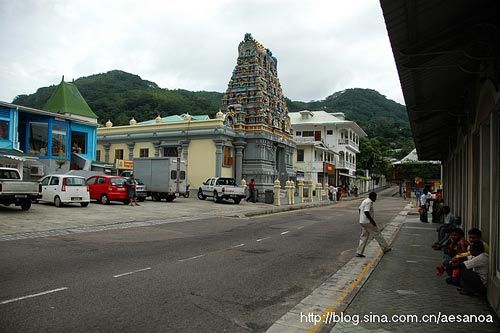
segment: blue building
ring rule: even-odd
[[[65,172],[71,169],[90,169],[91,161],[96,160],[96,143],[97,117],[85,101],[74,84],[65,82],[63,79],[42,110],[12,104],[0,101],[0,163],[7,164],[5,160],[12,156],[16,156],[15,160],[22,160],[23,156],[31,161],[36,158],[38,165],[43,165],[43,172],[33,172],[36,176],[53,172]]]

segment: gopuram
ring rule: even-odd
[[[242,166],[241,172],[248,182],[253,177],[259,192],[265,189],[271,189],[275,180],[279,179],[283,187],[285,181],[295,176],[292,166],[292,158],[295,147],[291,133],[291,124],[285,99],[279,81],[277,73],[277,60],[269,50],[247,33],[239,45],[237,63],[222,102],[222,112],[225,118],[225,124],[233,128],[238,135],[233,142],[236,156],[236,164]]]

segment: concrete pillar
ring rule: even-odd
[[[104,151],[105,155],[104,153],[104,161],[108,163],[109,163],[109,155],[111,144],[112,143],[107,142],[105,143],[103,143]]]
[[[216,146],[216,160],[215,173],[215,177],[221,177],[222,168],[223,160],[223,150],[224,140],[213,140]]]
[[[233,144],[235,148],[235,179],[238,179],[237,180],[242,178],[243,157],[243,150],[246,144],[245,142],[239,141],[238,142],[234,142]]]
[[[286,194],[287,200],[289,205],[292,204],[291,191],[291,181],[289,180],[288,179],[285,183]]]
[[[133,160],[133,155],[135,144],[135,142],[129,142],[128,144],[127,142],[128,154],[128,160]]]
[[[303,203],[304,201],[304,197],[303,193],[304,187],[304,181],[301,179],[299,179],[297,183],[298,185],[299,199],[300,203]]]
[[[161,141],[153,141],[152,143],[154,146],[154,157],[159,157],[160,155],[160,147]]]
[[[316,186],[316,195],[319,202],[322,201],[322,185],[321,183],[317,183]]]
[[[290,186],[291,184],[291,204],[294,205],[295,203],[295,185],[294,181],[289,181],[291,182]]]
[[[274,205],[279,206],[281,205],[280,194],[280,189],[281,187],[279,179],[276,179],[274,182]]]
[[[188,151],[190,140],[189,139],[180,141],[181,153],[180,155],[179,153],[180,158],[186,162],[186,166],[187,166],[189,154],[189,151]]]

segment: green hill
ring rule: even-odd
[[[109,72],[83,77],[73,81],[89,105],[99,118],[99,122],[103,124],[110,118],[115,125],[126,125],[132,116],[138,121],[143,121],[153,119],[159,114],[164,116],[187,113],[194,115],[207,114],[213,117],[220,107],[223,93],[201,91],[195,92],[179,89],[171,90],[158,87],[156,83],[142,79],[136,75],[117,70]],[[387,98],[374,90],[355,88],[337,92],[319,101],[304,102],[287,100],[289,111],[312,110],[324,110],[328,112],[342,112],[346,114],[346,119],[355,121],[368,133],[369,139],[361,141],[361,149],[365,151],[374,151],[370,154],[362,154],[358,160],[362,168],[369,168],[375,156],[389,156],[401,158],[414,148],[405,107]],[[55,89],[55,86],[39,88],[35,94],[17,96],[12,103],[37,108],[42,108]]]

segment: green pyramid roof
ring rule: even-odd
[[[64,82],[64,75],[63,79],[43,108],[43,110],[61,114],[67,113],[92,118],[98,118],[96,114],[91,109],[74,84],[70,83]]]

